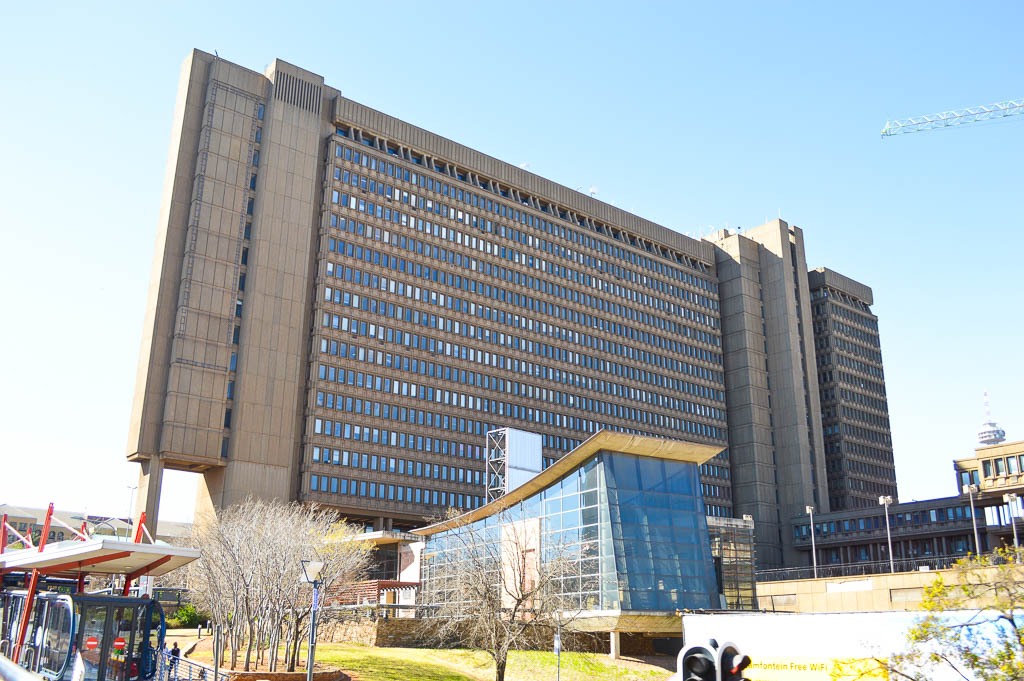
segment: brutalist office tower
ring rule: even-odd
[[[507,425],[542,434],[545,458],[556,459],[602,427],[726,446],[726,416],[714,248],[345,98],[315,74],[276,60],[263,75],[195,50],[183,64],[133,411],[128,456],[142,464],[146,512],[153,518],[163,468],[201,472],[200,510],[227,506],[251,495],[322,503],[385,528],[413,526],[449,507],[470,509],[483,503],[485,433]],[[702,481],[710,515],[732,516],[727,454],[704,466]]]
[[[830,506],[833,511],[865,507],[877,507],[879,497],[886,495],[898,498],[886,391],[877,316],[872,313],[873,295],[871,288],[827,268],[817,268],[809,273],[813,324],[817,361]]]
[[[316,74],[277,60],[262,74],[195,50],[182,67],[129,435],[128,458],[142,465],[139,507],[155,520],[163,469],[201,473],[198,512],[211,512],[252,496],[320,503],[379,528],[411,528],[451,507],[470,510],[484,503],[486,432],[508,426],[541,434],[546,463],[556,459],[602,428],[717,445],[724,451],[701,468],[702,491],[710,517],[755,516],[761,564],[783,564],[785,515],[817,500],[822,454],[816,378],[804,389],[806,357],[782,359],[783,345],[769,341],[769,354],[791,369],[789,377],[772,383],[775,425],[786,414],[772,453],[745,454],[738,467],[728,431],[757,416],[727,407],[727,377],[719,271],[725,261],[721,243],[686,236],[345,98]],[[812,355],[809,320],[794,332]],[[790,227],[779,221],[765,227],[789,234]],[[796,351],[795,334],[784,348]]]

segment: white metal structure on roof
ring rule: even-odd
[[[73,540],[47,544],[42,551],[32,548],[10,551],[0,554],[0,572],[37,570],[44,575],[77,577],[82,574],[111,574],[160,576],[199,558],[199,549],[163,544],[138,543],[110,538],[94,538],[87,541]]]

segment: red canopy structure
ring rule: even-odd
[[[159,576],[200,558],[198,549],[155,543],[145,525],[145,513],[142,514],[133,540],[104,537],[89,537],[85,532],[85,526],[79,531],[69,527],[79,539],[47,544],[48,530],[52,520],[64,525],[53,513],[54,505],[50,503],[38,546],[32,546],[31,535],[21,538],[28,548],[5,551],[7,530],[13,530],[5,514],[0,525],[0,569],[0,576],[10,572],[25,572],[31,575],[27,583],[27,595],[14,653],[15,660],[23,643],[40,575],[77,578],[79,591],[84,587],[84,579],[87,574],[116,574],[125,576],[123,594],[128,595],[132,581],[143,576]],[[144,537],[151,543],[142,543]]]

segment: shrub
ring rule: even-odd
[[[177,624],[177,628],[188,628],[195,627],[201,624],[205,625],[210,618],[208,614],[197,610],[194,605],[190,603],[186,603],[179,607],[173,618],[168,620],[167,625],[170,629],[172,620]]]

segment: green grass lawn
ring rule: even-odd
[[[335,666],[352,673],[362,681],[488,681],[494,679],[494,664],[485,652],[464,650],[441,650],[361,647],[344,644],[319,644],[317,650],[317,662]],[[604,655],[585,653],[563,653],[561,657],[561,680],[566,681],[589,681],[596,679],[619,681],[664,681],[670,675],[669,671],[654,666],[635,663],[628,666],[616,664]],[[512,651],[506,673],[506,681],[544,681],[556,678],[556,657],[552,652],[532,651]]]
[[[431,659],[430,651],[364,647],[338,644],[318,644],[316,659],[318,665],[323,664],[337,667],[353,675],[361,681],[476,681],[476,677],[466,675],[457,671],[450,666]]]
[[[317,647],[316,658],[317,668],[334,667],[350,673],[360,681],[493,681],[494,666],[489,655],[481,651],[449,649],[378,648],[336,643],[320,643]],[[665,681],[671,672],[653,665],[622,661],[615,663],[604,654],[581,653],[562,653],[561,658],[561,681],[590,681],[597,679],[612,681]],[[506,673],[506,681],[553,681],[556,677],[556,656],[548,651],[512,651]],[[204,636],[203,645],[190,658],[207,663],[212,661],[208,643]],[[239,662],[245,656],[240,650]],[[192,642],[196,632],[190,631]]]

